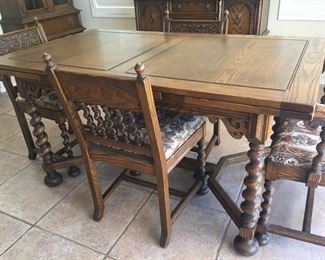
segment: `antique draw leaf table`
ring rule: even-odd
[[[171,108],[207,116],[212,123],[221,118],[231,136],[238,139],[245,135],[249,142],[248,163],[246,167],[247,175],[244,182],[246,187],[242,194],[244,201],[239,208],[229,198],[217,184],[210,187],[238,227],[240,232],[235,241],[235,247],[238,252],[245,255],[252,255],[258,250],[258,243],[254,235],[257,224],[259,200],[263,180],[264,150],[273,116],[290,117],[309,121],[314,119],[319,120],[325,119],[325,106],[318,103],[323,93],[319,83],[325,56],[325,39],[309,39],[263,36],[169,34],[144,32],[91,30],[83,33],[52,41],[48,43],[0,57],[0,76],[16,76],[19,88],[22,96],[29,100],[32,107],[38,107],[33,98],[33,92],[43,88],[51,88],[45,72],[42,57],[44,52],[51,53],[54,62],[60,66],[76,67],[82,70],[99,70],[135,77],[133,67],[136,62],[143,62],[150,77],[157,103]],[[44,160],[44,170],[49,173],[66,166],[66,162],[53,159],[48,140],[39,140],[41,154]],[[38,113],[30,113],[35,127],[34,134],[41,136],[46,129],[40,129],[40,122],[34,123]],[[72,158],[77,164],[81,158]],[[23,87],[29,91],[22,91]]]

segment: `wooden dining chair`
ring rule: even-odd
[[[320,186],[325,186],[325,120],[306,122],[300,120],[286,119],[282,119],[276,116],[275,122],[270,155],[266,158],[265,186],[265,191],[262,196],[264,200],[261,205],[262,209],[258,223],[257,230],[257,238],[260,244],[264,245],[268,243],[269,239],[268,231],[293,238],[325,246],[325,237],[317,235],[311,233],[311,226],[314,203],[315,189]],[[302,230],[295,230],[285,227],[274,225],[269,223],[269,216],[271,209],[272,197],[274,190],[273,186],[276,179],[281,179],[305,183],[307,187],[307,192]],[[325,104],[325,86],[323,86],[324,90],[324,95],[321,100],[321,104]]]
[[[204,150],[205,120],[203,117],[160,109],[156,111],[151,84],[148,76],[144,75],[144,65],[136,63],[135,70],[138,77],[113,75],[106,72],[84,72],[79,69],[57,67],[51,60],[50,54],[43,54],[47,72],[55,90],[63,106],[80,146],[86,170],[94,205],[93,219],[98,221],[103,217],[104,207],[104,202],[122,180],[129,181],[151,187],[157,187],[158,191],[161,226],[161,233],[160,246],[167,247],[171,232],[171,225],[188,202],[201,189],[206,189]],[[188,192],[184,193],[169,189],[168,175],[180,161],[198,142],[199,149],[198,166],[198,178]],[[120,175],[106,191],[102,192],[96,169],[95,161],[100,161],[146,174],[155,176],[157,180],[157,185],[127,175],[128,170],[124,170]],[[183,198],[171,213],[170,207],[169,190],[174,194],[182,195]],[[79,107],[83,113],[78,113]]]
[[[163,32],[189,33],[221,34],[228,34],[229,24],[229,11],[224,9],[224,5],[223,0],[216,0],[215,3],[216,8],[213,19],[211,19],[211,12],[206,19],[202,19],[208,14],[196,14],[198,15],[191,14],[192,18],[191,19],[185,18],[187,19],[181,18],[188,15],[188,14],[180,12],[173,12],[173,4],[170,0],[166,2],[165,20],[163,28]],[[207,156],[212,149],[214,145],[220,144],[220,120],[217,120],[214,124],[214,129],[212,138],[207,146]],[[201,18],[196,20],[196,16]]]
[[[28,151],[28,155],[29,159],[34,160],[36,157],[38,152],[26,120],[25,113],[30,114],[30,106],[25,98],[32,95],[38,105],[38,109],[37,113],[43,118],[55,121],[59,126],[63,140],[64,148],[58,152],[59,156],[66,154],[69,158],[73,157],[72,144],[69,139],[68,130],[66,126],[66,117],[62,107],[59,103],[55,93],[47,88],[33,87],[29,88],[23,87],[27,84],[22,78],[18,77],[15,78],[16,84],[12,81],[10,76],[6,75],[2,75],[1,78],[11,101],[21,128]],[[45,43],[48,41],[42,26],[35,17],[35,26],[24,29],[11,32],[0,35],[0,55],[8,54],[19,50],[28,48]],[[48,186],[55,186],[61,183],[62,179],[61,175],[55,172],[56,177],[47,175],[44,180]],[[70,166],[68,173],[72,178],[80,174],[80,169],[76,166]]]

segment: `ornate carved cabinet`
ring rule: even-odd
[[[45,32],[49,40],[71,34],[83,31],[86,28],[82,27],[79,15],[80,10],[74,8],[73,1],[71,0],[0,0],[0,12],[2,16],[2,20],[0,22],[4,33],[15,30],[25,28],[30,26],[34,26],[34,17],[37,17],[42,24]]]
[[[267,24],[270,0],[222,0],[223,8],[229,10],[230,14],[229,29],[229,33],[236,34],[267,34]],[[136,23],[138,30],[149,31],[163,31],[164,14],[167,7],[167,0],[135,0]],[[215,10],[218,10],[218,5],[220,0],[172,0],[172,7],[177,17],[181,19],[209,19],[215,17]]]

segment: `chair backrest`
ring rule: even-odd
[[[228,34],[229,22],[229,11],[224,9],[223,0],[216,0],[215,4],[216,8],[214,15],[214,19],[204,19],[205,14],[192,14],[193,18],[189,19],[177,18],[173,11],[173,5],[171,0],[167,0],[166,4],[165,19],[163,29],[163,31],[168,32],[198,33],[224,34]],[[177,11],[178,16],[181,14]],[[211,14],[208,15],[211,16]]]
[[[117,149],[118,152],[140,155],[153,157],[155,163],[162,163],[165,158],[159,124],[154,100],[152,90],[149,79],[144,73],[144,65],[137,63],[135,69],[137,75],[136,79],[127,76],[111,75],[106,72],[100,73],[83,73],[76,69],[72,69],[58,68],[51,60],[50,55],[44,53],[44,62],[47,64],[46,69],[52,84],[60,101],[63,106],[69,121],[77,138],[84,156],[89,156],[90,144],[102,145]]]
[[[27,48],[47,42],[47,38],[45,34],[42,26],[35,17],[35,20],[36,26],[31,27],[7,33],[0,35],[0,55],[4,55],[18,50]]]

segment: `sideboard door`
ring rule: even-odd
[[[229,33],[234,34],[255,34],[259,35],[268,33],[267,29],[267,25],[269,8],[269,4],[270,0],[225,0],[225,8],[229,10],[230,14],[229,29]]]
[[[146,31],[162,31],[163,29],[163,18],[165,9],[164,6],[164,1],[160,0],[152,0],[148,1],[135,1],[136,14],[137,30]]]

